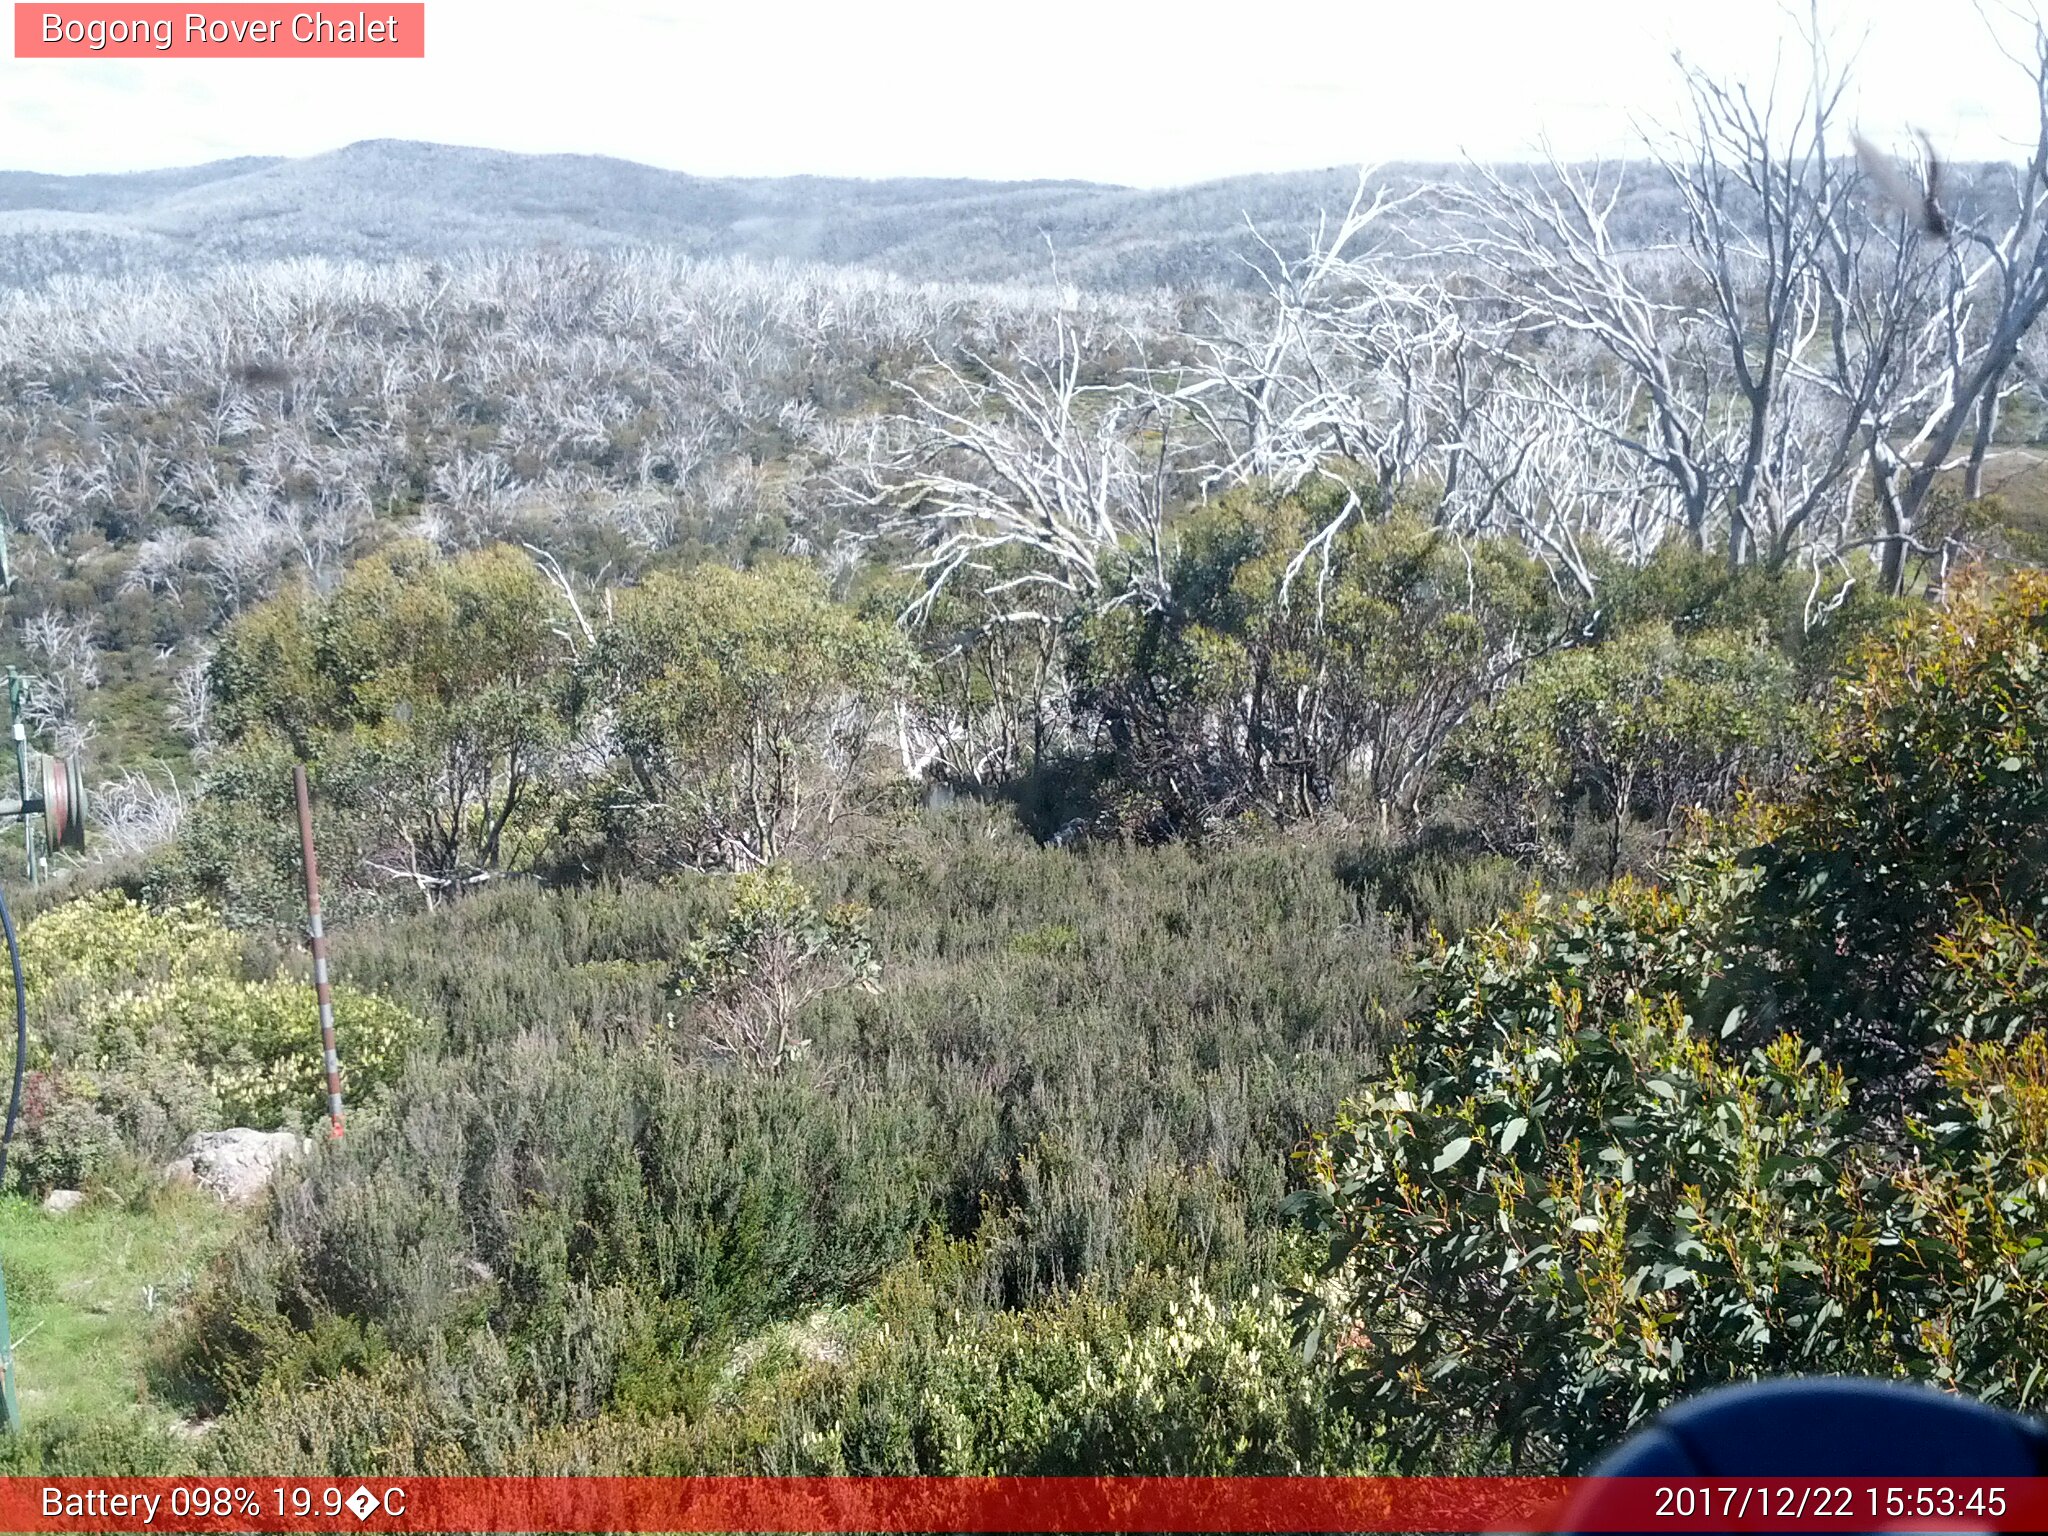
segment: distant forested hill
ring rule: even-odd
[[[1238,177],[1178,188],[1142,189],[1069,181],[1003,182],[935,179],[707,178],[599,156],[525,154],[383,139],[301,159],[243,158],[172,170],[70,177],[0,170],[0,286],[34,285],[61,274],[102,276],[309,256],[361,259],[453,257],[477,251],[661,245],[687,255],[875,268],[918,279],[977,282],[1057,279],[1095,290],[1211,289],[1249,285],[1261,235],[1297,253],[1322,214],[1340,215],[1357,184],[1354,166]],[[1664,171],[1646,162],[1606,170],[1625,179],[1610,227],[1622,244],[1653,245],[1682,238],[1683,209]],[[1981,168],[1949,167],[1950,199],[1967,214],[1979,197],[2010,198],[2002,180]],[[1461,166],[1402,164],[1377,173],[1394,189],[1465,179]],[[1534,168],[1501,167],[1512,181]]]
[[[730,255],[888,269],[913,277],[976,281],[1049,276],[1096,288],[1205,287],[1241,281],[1256,245],[1247,220],[1296,249],[1321,208],[1341,207],[1356,182],[1350,168],[1235,178],[1186,188],[1147,190],[1074,182],[704,178],[591,155],[530,155],[402,141],[372,141],[304,159],[246,158],[169,171],[71,177],[0,172],[0,284],[35,284],[61,272],[101,275],[311,255],[356,258],[452,256],[480,248],[669,246],[696,256]],[[1411,180],[1427,170],[1412,166],[1389,174]]]

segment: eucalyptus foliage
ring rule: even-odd
[[[1581,900],[1544,899],[1440,950],[1425,968],[1431,997],[1387,1075],[1354,1100],[1306,1155],[1300,1209],[1328,1241],[1323,1290],[1303,1306],[1315,1341],[1336,1351],[1357,1397],[1412,1459],[1458,1444],[1520,1464],[1582,1466],[1662,1405],[1713,1383],[1810,1371],[1915,1377],[2023,1408],[2039,1406],[2048,1284],[2041,1201],[2048,1193],[2046,956],[2030,920],[2044,897],[2039,847],[2048,825],[2036,752],[2048,697],[2038,671],[2048,584],[2026,575],[1960,595],[1870,652],[1865,675],[1830,706],[1822,754],[1782,804],[1752,806],[1689,850],[1669,891],[1626,883]]]

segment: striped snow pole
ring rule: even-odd
[[[335,1041],[332,992],[321,913],[307,776],[303,763],[293,766],[309,922],[308,931],[325,1066],[332,1139],[343,1136],[343,1107],[340,1083],[340,1070]]]

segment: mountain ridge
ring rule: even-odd
[[[189,271],[223,263],[318,257],[355,260],[446,259],[481,250],[662,246],[690,256],[884,269],[912,279],[980,283],[1058,280],[1096,289],[1212,289],[1252,283],[1263,237],[1281,250],[1302,251],[1324,213],[1338,214],[1355,193],[1358,171],[1350,166],[1242,175],[1177,187],[1141,188],[1067,179],[1000,181],[962,178],[710,177],[611,156],[528,153],[400,139],[365,139],[309,157],[245,156],[172,169],[65,176],[25,170],[0,171],[0,287],[31,287],[57,277]],[[1632,179],[1609,230],[1623,245],[1650,246],[1682,238],[1685,211],[1663,171],[1644,161],[1606,167]],[[1380,167],[1375,178],[1396,190],[1470,175],[1470,166],[1402,162]],[[1948,166],[1953,194],[1968,201],[2001,195],[1982,167]],[[1498,166],[1510,178],[1538,175],[1535,166]]]
[[[1348,194],[1357,172],[1331,169],[1230,178],[1189,187],[1144,189],[1066,179],[991,181],[959,178],[705,177],[610,156],[525,153],[398,139],[369,139],[305,157],[250,156],[161,170],[64,176],[27,170],[0,171],[0,282],[25,287],[58,275],[202,267],[220,262],[315,256],[346,258],[447,257],[482,247],[665,245],[693,254],[881,267],[914,277],[992,281],[1046,277],[1056,257],[1065,280],[1117,288],[1208,283],[1253,246],[1243,218],[1305,229],[1318,205]]]

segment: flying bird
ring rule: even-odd
[[[1930,139],[1924,132],[1919,135],[1926,152],[1923,178],[1917,180],[1895,160],[1877,150],[1859,134],[1851,135],[1860,165],[1879,191],[1928,236],[1947,240],[1953,227],[1940,201],[1941,166]]]

